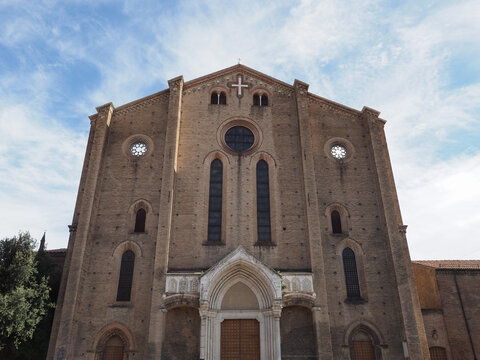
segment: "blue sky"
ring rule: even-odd
[[[410,226],[407,233],[412,259],[480,258],[480,1],[282,1],[104,1],[98,0],[44,1],[0,0],[0,183],[0,237],[11,236],[26,229],[39,239],[46,229],[48,248],[66,247],[89,128],[88,115],[95,113],[95,107],[111,101],[117,106],[167,88],[167,80],[181,74],[189,80],[235,64],[240,57],[242,63],[289,83],[296,78],[309,83],[311,92],[357,109],[366,105],[381,111],[381,117],[387,120],[386,131],[404,222]]]

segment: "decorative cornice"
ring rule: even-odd
[[[242,65],[235,65],[235,66],[198,78],[184,83],[183,95],[187,95],[203,91],[209,91],[210,88],[219,84],[228,85],[236,82],[239,75],[242,76],[242,82],[249,85],[250,89],[254,87],[263,87],[276,95],[283,95],[289,97],[293,96],[293,86],[288,84]]]
[[[156,103],[164,103],[168,102],[169,96],[169,88],[160,92],[154,94],[132,102],[126,104],[119,107],[115,109],[114,114],[117,115],[121,115],[144,108]]]
[[[265,78],[261,78],[257,76],[253,76],[247,72],[244,71],[226,74],[219,77],[207,78],[205,82],[193,85],[189,84],[184,85],[183,96],[203,91],[209,91],[210,88],[220,85],[225,85],[232,89],[235,89],[230,85],[236,82],[238,76],[242,76],[242,83],[247,84],[251,90],[253,88],[259,89],[263,87],[268,91],[276,95],[280,95],[289,97],[293,96],[292,88],[275,82]]]
[[[321,97],[315,94],[309,93],[309,103],[315,103],[319,104],[321,108],[326,110],[331,111],[337,114],[342,115],[351,119],[357,119],[362,113],[357,110],[335,102]]]

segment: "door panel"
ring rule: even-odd
[[[260,349],[259,324],[257,320],[253,319],[237,319],[233,320],[224,320],[221,325],[221,360],[260,360]]]

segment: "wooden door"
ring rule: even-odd
[[[237,319],[233,320],[224,320],[221,325],[221,360],[260,360],[260,348],[259,325],[258,321],[254,319]]]
[[[371,341],[353,341],[354,360],[375,360],[375,356],[374,349],[373,345]]]

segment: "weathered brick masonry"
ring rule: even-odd
[[[240,64],[185,83],[182,76],[169,81],[169,89],[119,107],[108,104],[99,107],[91,118],[91,128],[70,236],[64,272],[50,344],[48,359],[328,359],[405,359],[430,359],[429,349],[398,202],[383,128],[385,123],[374,109],[355,110],[307,92],[309,85],[297,80],[291,86]],[[452,285],[439,279],[439,288]],[[466,296],[466,304],[475,300]]]

